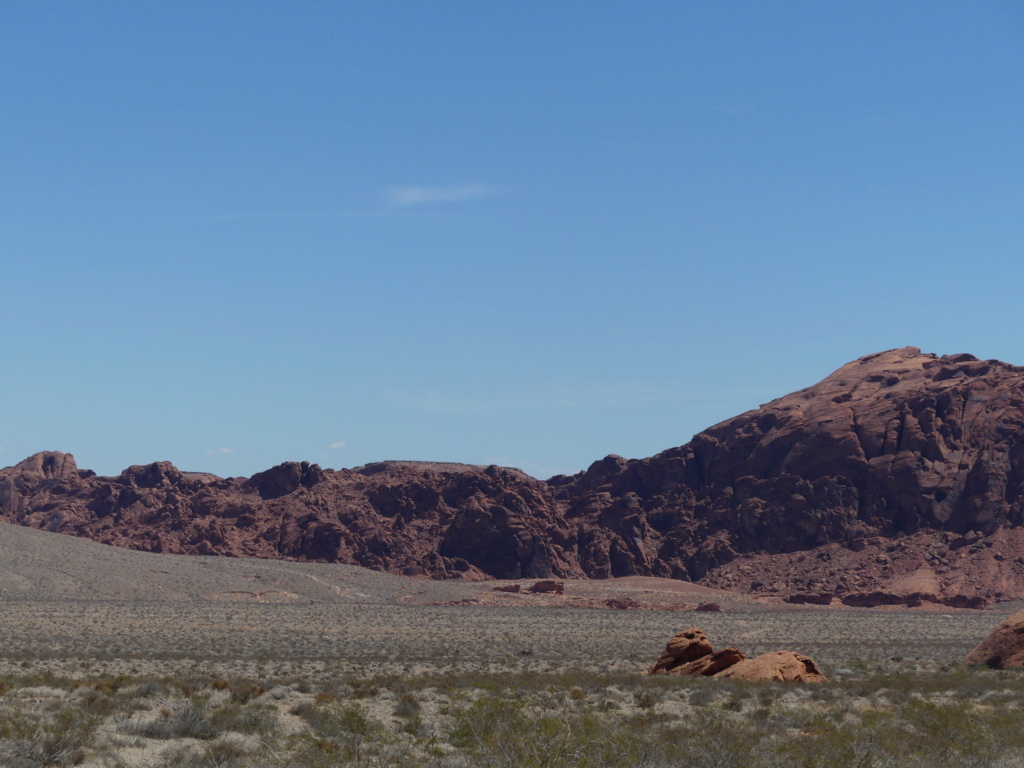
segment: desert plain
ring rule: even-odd
[[[644,577],[566,582],[564,594],[530,594],[528,579],[518,593],[494,591],[513,582],[436,581],[376,572],[348,565],[153,554],[116,548],[77,538],[7,524],[0,526],[0,765],[18,768],[55,765],[140,766],[146,768],[297,765],[436,766],[517,765],[940,765],[1019,765],[1024,749],[1015,724],[1024,711],[1024,684],[1013,671],[965,669],[957,662],[1020,604],[999,602],[985,610],[959,610],[939,606],[876,608],[796,606],[676,581]],[[831,681],[817,686],[642,675],[674,633],[700,626],[716,646],[736,645],[749,656],[784,647],[811,656]],[[633,610],[607,608],[609,600],[631,601]],[[722,611],[694,611],[712,601]]]

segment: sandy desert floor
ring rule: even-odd
[[[525,717],[521,728],[543,727],[538,719],[551,705],[576,738],[584,727],[622,729],[622,739],[663,738],[649,729],[684,728],[711,717],[746,718],[737,726],[756,743],[759,730],[773,725],[765,712],[788,712],[783,733],[838,739],[849,717],[865,734],[875,727],[863,712],[908,707],[905,718],[918,717],[914,685],[936,706],[1003,693],[999,703],[970,705],[981,714],[1024,710],[1024,686],[1000,673],[961,673],[955,663],[1019,605],[1003,603],[984,611],[920,608],[858,609],[772,604],[698,586],[649,578],[567,583],[564,596],[493,592],[498,583],[421,581],[337,565],[168,556],[114,549],[86,541],[12,526],[0,526],[0,721],[0,765],[151,766],[155,768],[264,765],[533,765],[528,755],[503,763],[484,753],[485,710]],[[641,676],[675,632],[693,625],[703,628],[716,647],[736,645],[750,656],[783,647],[810,655],[833,681],[827,696],[718,684],[710,680],[669,681]],[[33,745],[61,730],[60,717],[94,724],[82,746],[49,758]],[[351,750],[352,729],[375,733],[361,757]],[[649,610],[614,610],[598,607],[611,598],[628,598]],[[210,727],[208,734],[170,727],[191,718]],[[1005,766],[1024,755],[999,742]],[[758,765],[749,751],[722,765]],[[813,726],[808,712],[817,708],[834,719]],[[722,612],[695,612],[696,604],[714,601]],[[837,766],[851,754],[833,744]],[[331,753],[318,763],[312,743]],[[592,764],[567,758],[551,765]],[[401,757],[387,750],[403,744]]]

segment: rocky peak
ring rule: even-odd
[[[325,472],[318,465],[307,462],[285,462],[270,469],[252,476],[248,483],[249,486],[255,488],[263,499],[273,499],[293,493],[301,487],[310,488],[325,479]]]
[[[164,486],[175,486],[183,484],[185,480],[185,475],[170,462],[162,461],[143,465],[133,465],[124,470],[120,476],[126,483],[142,488],[156,488]]]
[[[54,451],[38,452],[17,464],[14,468],[18,474],[26,480],[35,479],[57,479],[77,476],[78,470],[73,454]]]

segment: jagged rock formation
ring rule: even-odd
[[[774,651],[750,659],[734,646],[714,651],[704,632],[698,628],[691,628],[678,633],[669,640],[663,653],[651,668],[647,670],[647,674],[693,675],[751,681],[825,682],[826,678],[811,659],[801,654],[785,650]]]
[[[515,469],[417,462],[386,462],[338,472],[291,461],[245,480],[182,472],[166,462],[131,467],[112,479],[77,469],[70,454],[44,453],[0,472],[0,519],[136,548],[159,551],[325,560],[440,578],[548,578],[654,575],[767,594],[845,594],[877,591],[1011,598],[1024,592],[1024,404],[1024,368],[962,355],[939,357],[906,347],[860,358],[816,384],[712,427],[685,445],[642,460],[608,456],[575,476],[539,481]]]
[[[333,472],[307,463],[288,462],[248,478],[223,479],[210,475],[183,472],[166,462],[130,467],[116,477],[99,477],[89,471],[78,471],[71,454],[43,453],[0,472],[0,517],[9,522],[79,535],[109,544],[158,552],[335,561],[407,574],[454,578],[493,575],[505,578],[540,577],[574,572],[567,524],[557,516],[546,485],[514,469],[435,463],[392,462]]]
[[[682,631],[670,638],[663,653],[655,663],[647,672],[648,674],[669,673],[699,659],[706,657],[713,653],[713,648],[705,633],[700,628],[691,628]]]

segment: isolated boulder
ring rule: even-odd
[[[706,603],[701,603],[693,610],[700,612],[722,612],[723,610],[720,604],[716,603],[704,602]]]
[[[816,682],[824,682],[828,679],[821,673],[811,659],[801,654],[785,650],[779,650],[751,658],[741,660],[716,674],[717,677],[754,682],[779,681],[788,681],[805,683]]]
[[[821,673],[811,659],[801,654],[785,650],[775,651],[750,659],[733,646],[714,651],[704,632],[698,628],[691,628],[679,633],[671,638],[658,661],[648,670],[646,674],[671,674],[716,677],[747,681],[788,681],[805,683],[824,682],[828,679]]]
[[[996,669],[1004,669],[1024,666],[1024,610],[1012,615],[1000,624],[977,646],[961,661],[966,665],[983,665]]]

